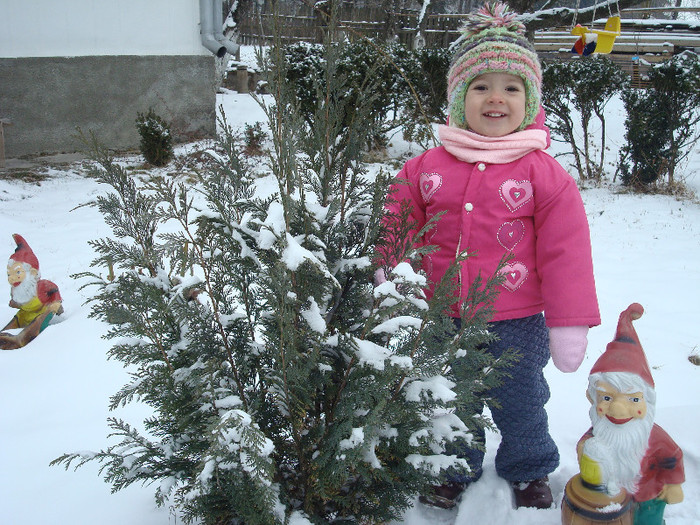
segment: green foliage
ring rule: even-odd
[[[652,68],[649,73],[649,86],[647,90],[627,89],[622,96],[628,116],[626,123],[626,143],[620,154],[619,168],[625,185],[644,189],[665,180],[673,186],[676,168],[689,154],[700,137],[696,128],[700,122],[700,59],[696,53],[684,52]]]
[[[609,57],[597,55],[585,58],[545,63],[543,69],[543,97],[542,102],[552,122],[551,130],[571,146],[575,165],[580,179],[599,181],[603,176],[606,147],[606,125],[604,109],[608,102],[628,84],[627,76]],[[601,127],[600,142],[596,141],[591,132],[595,116]],[[579,116],[583,145],[577,138],[579,124],[572,113],[571,108],[576,110]],[[593,153],[598,150],[597,159]]]
[[[445,49],[428,49],[410,50],[399,44],[388,45],[363,40],[348,44],[330,44],[337,49],[337,64],[332,67],[346,80],[339,93],[350,102],[347,107],[349,112],[343,119],[344,124],[352,117],[353,107],[361,96],[367,96],[368,86],[372,86],[372,97],[368,119],[376,131],[368,145],[376,147],[384,142],[383,136],[391,130],[399,126],[403,128],[407,139],[427,144],[433,139],[431,122],[444,122],[446,103],[446,80],[449,63],[449,51]],[[325,45],[320,44],[296,43],[284,47],[284,62],[288,80],[293,87],[305,120],[309,123],[320,98],[328,97],[324,79],[328,77]]]
[[[288,81],[294,86],[296,97],[299,101],[299,108],[308,124],[311,125],[319,101],[330,96],[343,97],[346,114],[341,116],[341,125],[347,126],[354,117],[354,107],[361,103],[359,99],[372,93],[371,101],[368,105],[368,122],[376,131],[369,141],[367,146],[374,146],[382,143],[382,127],[392,109],[397,109],[394,93],[395,77],[391,67],[377,51],[373,43],[366,41],[359,41],[351,44],[339,43],[318,44],[298,43],[285,46],[283,58]],[[345,81],[331,96],[327,83],[329,66]],[[336,56],[335,63],[331,65],[326,59],[326,50],[330,47]],[[368,90],[371,85],[374,91]]]
[[[257,122],[253,125],[246,123],[244,127],[244,152],[248,155],[261,155],[264,142],[266,139],[266,135],[261,122]]]
[[[417,141],[427,148],[433,139],[431,122],[445,123],[447,100],[447,77],[450,61],[450,49],[441,47],[410,50],[400,45],[395,45],[390,48],[395,62],[402,73],[397,78],[397,94],[399,98],[399,121],[404,131],[404,139]]]
[[[98,147],[93,176],[112,190],[95,201],[115,236],[90,243],[97,252],[94,268],[115,268],[115,279],[107,280],[96,271],[80,275],[96,287],[91,316],[110,324],[106,337],[115,341],[109,355],[128,365],[132,380],[111,399],[112,408],[138,399],[154,409],[142,432],[115,417],[109,420],[117,444],[96,453],[65,454],[53,462],[67,467],[96,460],[115,491],[136,482],[159,482],[156,494],[160,504],[172,497],[188,522],[262,524],[284,523],[294,512],[316,523],[378,523],[399,518],[416,494],[450,470],[468,470],[467,462],[444,454],[449,441],[467,438],[477,423],[477,400],[496,384],[512,359],[496,363],[481,348],[491,339],[486,327],[500,277],[476,279],[463,306],[460,331],[445,313],[457,299],[453,294],[461,255],[427,302],[424,297],[425,277],[418,272],[421,256],[432,249],[408,241],[410,210],[404,208],[398,216],[385,216],[383,206],[391,177],[382,172],[370,175],[359,159],[371,133],[372,96],[341,97],[348,83],[337,66],[344,49],[329,47],[323,84],[327,95],[302,111],[283,69],[277,68],[270,77],[275,103],[263,105],[272,131],[268,175],[256,176],[227,128],[195,186],[157,177],[140,185]],[[388,271],[389,280],[375,289],[371,284],[378,247],[384,260],[406,261]],[[463,360],[460,385],[450,364],[456,357]]]
[[[152,107],[146,114],[140,113],[137,114],[136,124],[140,137],[140,150],[146,161],[155,166],[160,167],[167,165],[174,156],[173,143],[169,125],[166,121],[156,114]]]

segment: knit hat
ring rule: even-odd
[[[13,255],[11,255],[10,260],[11,261],[29,264],[33,269],[39,270],[39,263],[37,258],[25,239],[20,234],[13,234],[13,238],[17,246]]]
[[[467,129],[464,101],[470,83],[478,76],[487,73],[510,73],[523,79],[526,91],[526,103],[524,120],[518,130],[522,130],[534,122],[540,107],[542,73],[539,61],[533,46],[524,35],[526,27],[516,19],[516,14],[510,11],[506,4],[499,2],[484,5],[478,12],[471,14],[461,29],[462,35],[453,45],[454,53],[447,78],[448,113],[451,126]]]
[[[654,389],[654,383],[649,366],[642,347],[635,330],[632,321],[640,318],[645,310],[639,303],[632,303],[620,316],[615,339],[607,345],[606,350],[596,362],[591,370],[591,374],[603,372],[629,372],[637,375],[646,383]]]

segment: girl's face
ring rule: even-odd
[[[522,123],[525,116],[526,92],[523,80],[518,76],[507,73],[487,73],[479,76],[471,82],[465,96],[465,116],[470,130],[481,135],[493,137],[499,137],[507,135],[515,131]]]

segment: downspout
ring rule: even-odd
[[[213,19],[214,37],[218,42],[224,46],[229,54],[234,55],[238,52],[240,46],[236,43],[225,37],[223,33],[223,26],[224,22],[223,17],[223,5],[222,0],[213,0],[213,12],[214,14]]]
[[[202,45],[208,49],[218,57],[221,58],[228,52],[234,55],[240,46],[225,38],[223,34],[223,29],[222,0],[200,0],[200,35]]]

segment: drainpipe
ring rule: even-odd
[[[229,54],[234,55],[238,52],[240,46],[224,36],[223,31],[223,7],[222,0],[213,0],[213,14],[214,12],[213,20],[214,36],[217,41],[224,46]]]
[[[235,54],[240,47],[223,35],[223,29],[222,0],[200,0],[200,33],[202,45],[208,49],[218,57],[223,57],[226,53]]]

